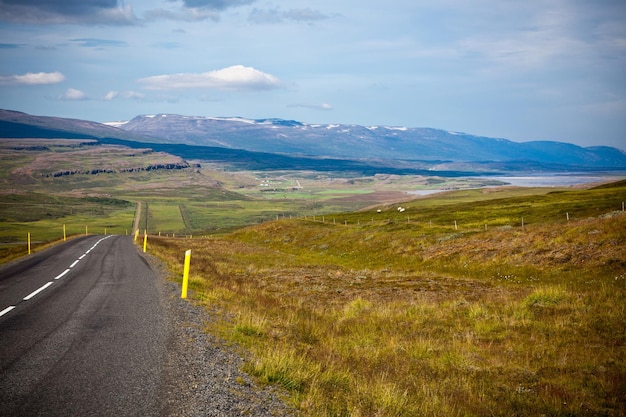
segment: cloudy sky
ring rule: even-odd
[[[167,113],[258,118],[278,117],[312,123],[347,123],[439,128],[519,141],[558,140],[586,146],[607,145],[626,148],[626,0],[391,0],[387,1],[359,0],[0,0],[0,107],[29,113],[104,121],[127,120],[139,114]]]

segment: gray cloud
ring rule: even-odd
[[[22,23],[49,24],[73,23],[80,24],[97,24],[128,25],[135,24],[137,20],[129,6],[118,4],[118,0],[0,0],[0,21],[12,21]]]
[[[76,39],[72,39],[70,40],[77,43],[83,47],[94,47],[98,48],[105,47],[123,47],[129,45],[123,41],[102,39],[92,38],[78,38]]]
[[[183,0],[184,6],[188,8],[205,8],[215,10],[223,10],[234,7],[250,4],[254,3],[257,0]]]
[[[298,21],[312,21],[323,20],[329,17],[319,11],[308,8],[303,9],[291,9],[283,12],[283,16],[287,19]]]
[[[251,4],[257,0],[182,0],[182,7],[176,10],[172,10],[163,8],[148,10],[144,15],[145,19],[150,20],[158,20],[162,19],[187,22],[196,22],[206,20],[211,20],[216,22],[220,20],[220,13],[226,9]],[[173,3],[179,3],[181,0],[169,0]]]
[[[296,104],[291,104],[286,107],[295,108],[303,108],[317,110],[321,110],[328,111],[333,109],[332,105],[331,105],[327,103],[317,104],[298,103]]]
[[[56,13],[72,15],[73,14],[87,14],[92,13],[94,9],[109,9],[117,7],[117,0],[2,0],[0,3],[4,5],[17,5],[37,8],[51,11]]]
[[[260,24],[272,24],[281,23],[285,21],[308,22],[323,20],[329,18],[329,16],[319,11],[308,8],[283,10],[278,8],[268,9],[262,9],[254,8],[249,15],[249,21]]]
[[[179,11],[174,11],[163,9],[155,9],[147,11],[144,15],[144,18],[148,20],[159,20],[161,19],[188,22],[195,22],[209,19],[218,22],[220,17],[218,12],[214,10],[191,8],[184,8]]]

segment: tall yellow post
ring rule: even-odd
[[[139,233],[139,229],[136,229],[134,235],[134,240],[136,241],[138,238]]]
[[[63,240],[66,241],[66,226],[67,225],[63,224]]]
[[[28,253],[30,256],[31,252],[31,235],[29,231],[28,234],[28,239],[27,237],[28,243]]]
[[[183,274],[182,291],[181,298],[186,299],[187,297],[188,279],[190,266],[191,250],[187,250],[185,253],[184,268]]]
[[[88,227],[86,224],[85,229],[85,235],[88,235]]]
[[[147,249],[147,231],[145,231],[144,236],[143,248],[143,252],[146,253]]]

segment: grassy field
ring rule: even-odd
[[[100,149],[88,141],[0,141],[0,262],[26,254],[26,235],[31,232],[34,251],[62,238],[64,224],[68,234],[131,232],[137,202],[141,202],[140,227],[151,232],[149,250],[166,260],[176,280],[181,276],[184,250],[193,249],[191,282],[192,296],[218,318],[209,329],[248,352],[246,370],[263,382],[283,385],[305,416],[485,416],[489,415],[548,416],[624,415],[626,404],[626,308],[626,217],[621,210],[626,196],[625,183],[590,190],[500,187],[454,191],[408,201],[407,191],[431,187],[455,189],[481,185],[481,180],[379,175],[361,178],[311,172],[229,172],[218,166],[192,164],[185,169],[147,170],[148,165],[185,162],[164,154],[113,147]],[[194,235],[194,239],[156,238],[156,234]],[[109,172],[123,166],[124,172]]]
[[[263,382],[282,385],[295,405],[307,416],[590,416],[622,416],[626,407],[626,216],[620,209],[626,194],[626,183],[607,188],[561,192],[503,190],[495,193],[478,191],[450,193],[403,204],[401,214],[394,205],[365,212],[327,215],[325,220],[286,219],[246,228],[218,237],[202,239],[152,239],[150,249],[168,262],[174,278],[180,280],[184,250],[192,249],[191,287],[194,298],[219,318],[207,328],[247,351],[246,370]],[[520,218],[529,219],[522,228]]]
[[[27,240],[29,232],[31,237],[31,252],[45,247],[48,242],[63,239],[65,230],[65,237],[87,233],[96,234],[124,234],[132,231],[132,224],[135,213],[135,204],[128,201],[104,197],[76,197],[34,193],[22,193],[18,194],[3,194],[0,203],[0,263],[28,254]]]
[[[39,241],[54,238],[63,223],[75,228],[89,228],[100,233],[108,226],[111,233],[125,233],[132,223],[133,210],[129,206],[141,201],[145,210],[141,214],[141,229],[147,229],[149,233],[206,235],[226,232],[248,225],[276,219],[344,211],[354,211],[370,205],[411,198],[401,190],[417,189],[432,185],[433,178],[384,175],[344,178],[332,173],[280,171],[274,172],[230,172],[219,166],[194,162],[184,169],[153,170],[148,167],[167,164],[186,164],[180,158],[147,149],[134,150],[117,146],[100,146],[89,140],[41,139],[3,139],[0,143],[0,239],[8,245],[24,244],[26,234],[31,231]],[[441,180],[436,185],[447,184],[452,187],[482,184],[482,180],[460,179]],[[101,209],[84,197],[125,201],[128,207],[114,206],[104,200]]]

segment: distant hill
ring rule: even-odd
[[[164,140],[116,128],[105,124],[77,119],[42,116],[35,116],[20,112],[0,109],[0,137],[5,138],[49,138],[86,139],[113,138],[145,142],[159,142]]]
[[[148,146],[186,158],[228,162],[244,169],[291,169],[352,170],[360,172],[421,173],[481,174],[494,173],[607,170],[626,170],[626,152],[616,148],[603,146],[583,148],[572,144],[552,141],[516,142],[505,139],[483,137],[429,128],[308,124],[292,120],[201,117],[166,114],[138,116],[129,121],[104,124],[84,120],[31,115],[9,110],[0,110],[0,138],[75,138],[96,139],[103,143],[118,143],[133,147]]]
[[[172,142],[194,145],[214,146],[263,152],[315,156],[368,159],[470,162],[510,162],[515,161],[532,165],[549,164],[595,169],[626,168],[626,152],[615,148],[603,146],[585,148],[572,144],[552,141],[514,142],[506,139],[482,137],[468,134],[429,128],[419,128],[376,126],[308,124],[292,120],[272,119],[256,119],[183,116],[170,114],[138,116],[125,123],[116,124],[122,129],[145,135],[164,138]]]

